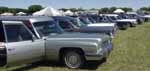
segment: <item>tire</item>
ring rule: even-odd
[[[142,21],[141,20],[137,20],[139,25],[143,24],[142,23]]]
[[[85,61],[84,57],[82,53],[78,51],[67,51],[63,57],[64,62],[66,66],[73,69],[80,68],[84,65]]]
[[[128,25],[122,25],[120,28],[120,30],[126,30],[128,27]]]
[[[136,25],[132,23],[130,23],[130,27],[136,27]]]
[[[107,57],[104,57],[101,61],[102,63],[107,61]]]

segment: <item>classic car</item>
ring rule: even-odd
[[[126,14],[118,14],[119,17],[120,15],[120,19],[116,20],[119,22],[128,22],[130,26],[131,27],[135,27],[138,23],[137,19],[133,19],[131,18]]]
[[[53,16],[54,20],[58,22],[60,25],[61,27],[62,25],[63,29],[67,29],[68,30],[70,27],[69,26],[73,26],[71,27],[75,29],[72,29],[76,31],[77,29],[77,32],[88,33],[95,33],[106,34],[110,36],[112,39],[115,35],[115,33],[117,29],[116,25],[113,23],[108,23],[110,24],[104,23],[95,23],[91,24],[87,21],[83,19],[82,19],[79,17],[75,17],[71,18],[73,17],[63,16]],[[65,24],[66,25],[68,25],[68,28],[66,28]],[[63,27],[64,24],[65,27]]]
[[[120,21],[121,18],[119,18],[121,17],[116,14],[101,14],[103,15],[99,15],[103,17],[103,21],[108,22],[118,23],[117,24],[117,25],[119,29],[123,29],[124,30],[128,28],[130,24],[129,23],[124,21]]]
[[[105,16],[110,19],[111,22],[116,22],[118,27],[121,29],[127,29],[128,27],[128,26],[133,27],[137,26],[135,25],[138,24],[138,23],[136,19],[132,19],[130,18],[125,14],[118,14],[120,15],[116,14],[102,14]]]
[[[146,15],[143,15],[142,17],[146,23],[147,22],[150,21],[150,14]]]
[[[53,60],[57,61],[60,60],[64,61],[65,65],[70,68],[78,68],[83,66],[86,61],[95,60],[100,60],[107,57],[110,52],[112,49],[112,44],[110,40],[109,36],[103,34],[99,35],[95,34],[75,33],[67,33],[63,32],[63,30],[59,28],[52,18],[48,17],[0,17],[0,62],[0,66],[12,66],[16,65],[25,64],[31,63],[43,60]]]
[[[126,14],[128,15],[130,19],[136,19],[138,23],[138,24],[142,24],[144,22],[144,18],[142,18],[142,16],[135,12],[127,12]]]

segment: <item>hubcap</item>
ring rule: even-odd
[[[77,60],[76,56],[70,56],[70,59],[69,57],[68,62],[70,62],[72,64],[76,64],[78,62],[78,58]]]
[[[80,67],[81,63],[81,60],[79,55],[75,53],[69,53],[71,54],[67,54],[65,58],[65,62],[68,67],[72,68],[76,68]]]

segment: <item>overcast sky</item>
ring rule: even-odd
[[[47,6],[51,6],[58,9],[59,8],[81,8],[79,7],[86,8],[95,8],[110,7],[114,6],[119,7],[130,7],[136,9],[137,9],[144,6],[150,6],[150,0],[0,0],[0,6],[5,6],[15,8],[26,8],[31,5],[37,4],[41,5],[45,7]]]

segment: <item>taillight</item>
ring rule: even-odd
[[[5,53],[6,55],[6,48],[4,47],[4,43],[1,43],[0,41],[0,56],[4,55]]]
[[[2,42],[0,42],[0,48],[4,48],[5,44]]]
[[[27,24],[28,27],[32,27],[32,25],[30,21],[28,21]]]

